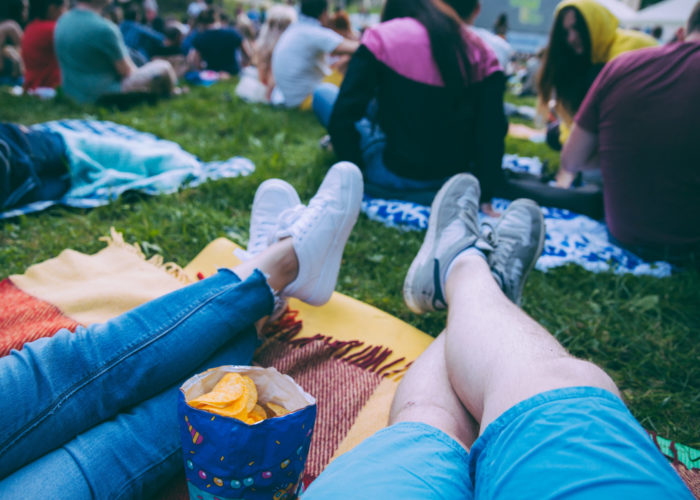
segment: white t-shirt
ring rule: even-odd
[[[506,72],[508,64],[514,54],[514,50],[510,44],[507,41],[485,29],[473,26],[469,28],[478,36],[493,50],[497,57],[504,72]]]
[[[306,99],[330,72],[326,59],[327,54],[333,52],[343,40],[342,36],[329,29],[322,26],[318,20],[300,14],[298,21],[290,25],[280,37],[273,51],[271,63],[272,71],[277,88],[283,96],[285,107],[297,107]]]

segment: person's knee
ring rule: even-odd
[[[424,399],[404,401],[400,406],[393,405],[390,413],[388,425],[390,426],[402,422],[418,422],[426,424],[436,428],[447,434],[458,442],[467,450],[477,436],[475,423],[467,421],[460,415],[455,415],[447,409]]]

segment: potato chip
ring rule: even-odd
[[[211,391],[201,396],[190,401],[190,406],[196,407],[199,404],[222,407],[228,406],[234,401],[243,396],[246,386],[241,375],[234,373],[227,373],[215,386]]]
[[[250,377],[236,373],[227,373],[214,387],[211,391],[188,402],[191,407],[228,417],[237,419],[249,424],[253,424],[268,418],[285,415],[290,413],[287,409],[274,403],[264,403],[258,404],[258,393],[256,385]]]
[[[269,410],[271,414],[271,416],[282,416],[287,414],[291,412],[282,406],[274,403],[269,402],[264,404]]]
[[[215,386],[211,391],[188,402],[191,407],[207,411],[224,416],[243,419],[248,415],[248,408],[254,406],[257,400],[257,390],[253,382],[249,377],[243,376],[237,373],[227,373]],[[251,397],[255,398],[251,405],[249,401]]]

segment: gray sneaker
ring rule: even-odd
[[[445,309],[447,305],[444,290],[447,270],[452,260],[462,251],[475,245],[482,247],[478,221],[478,208],[480,193],[479,181],[471,174],[457,174],[448,180],[442,187],[432,203],[427,232],[423,243],[409,269],[404,282],[403,295],[407,305],[414,313],[421,313],[433,310]]]
[[[508,298],[517,305],[521,304],[522,292],[526,279],[542,252],[545,238],[545,225],[543,216],[539,206],[534,201],[527,199],[519,199],[512,202],[500,218],[491,234],[486,235],[486,240],[492,244],[494,250],[489,257],[489,263],[494,277]]]

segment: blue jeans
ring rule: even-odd
[[[355,127],[360,136],[360,147],[364,164],[363,172],[365,184],[365,192],[371,196],[389,199],[401,199],[429,206],[434,196],[448,178],[444,178],[433,180],[420,180],[403,177],[393,172],[386,167],[383,157],[386,146],[386,136],[376,122],[376,103],[371,103],[364,118],[355,123]],[[338,86],[328,83],[323,83],[316,88],[313,94],[312,109],[323,126],[328,129],[333,108],[339,92]]]
[[[222,270],[216,275],[145,304],[105,323],[79,328],[74,334],[62,329],[54,337],[39,339],[0,359],[0,426],[2,430],[0,448],[0,494],[1,498],[125,498],[150,496],[183,466],[177,420],[178,386],[193,373],[224,364],[250,364],[257,340],[254,322],[273,311],[273,295],[262,273],[257,271],[242,283],[231,270]]]

